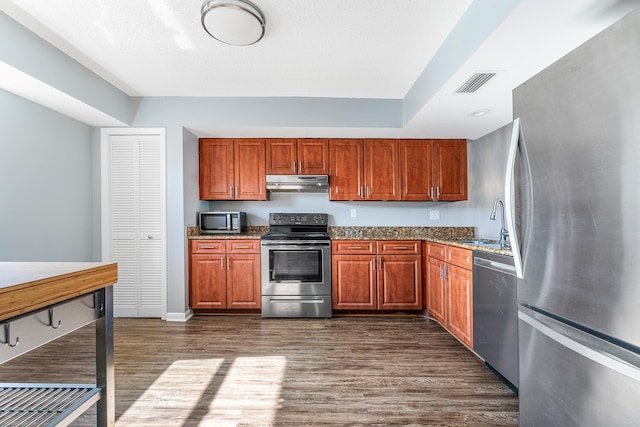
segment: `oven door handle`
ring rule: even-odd
[[[302,245],[296,244],[288,244],[284,245],[282,244],[278,244],[262,243],[262,246],[269,249],[292,250],[317,250],[326,247],[326,248],[330,247],[330,243],[321,243],[310,245],[306,244]]]

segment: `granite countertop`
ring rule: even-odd
[[[495,253],[512,256],[511,250],[461,242],[459,240],[475,238],[474,227],[377,227],[373,226],[355,227],[347,227],[329,226],[329,233],[332,240],[422,240],[469,249]],[[187,239],[258,239],[268,232],[268,226],[248,226],[241,234],[200,235],[197,227],[187,227]]]

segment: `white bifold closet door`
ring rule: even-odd
[[[144,130],[129,129],[130,134],[114,134],[115,129],[103,129],[102,148],[102,220],[102,236],[103,260],[118,262],[118,281],[114,286],[114,315],[118,317],[166,317],[166,264],[165,143],[164,131],[146,134],[135,132]]]

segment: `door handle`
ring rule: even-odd
[[[510,238],[516,274],[516,277],[523,278],[523,262],[520,242],[515,227],[515,212],[513,204],[513,190],[516,156],[518,145],[521,134],[520,123],[520,119],[516,118],[513,123],[511,139],[508,154],[505,181],[505,207],[506,225]]]

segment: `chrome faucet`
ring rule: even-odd
[[[495,220],[498,206],[500,203],[501,211],[501,219],[500,240],[500,246],[510,246],[509,233],[505,226],[505,213],[504,202],[499,198],[497,198],[494,203],[493,208],[490,215],[490,220]]]

